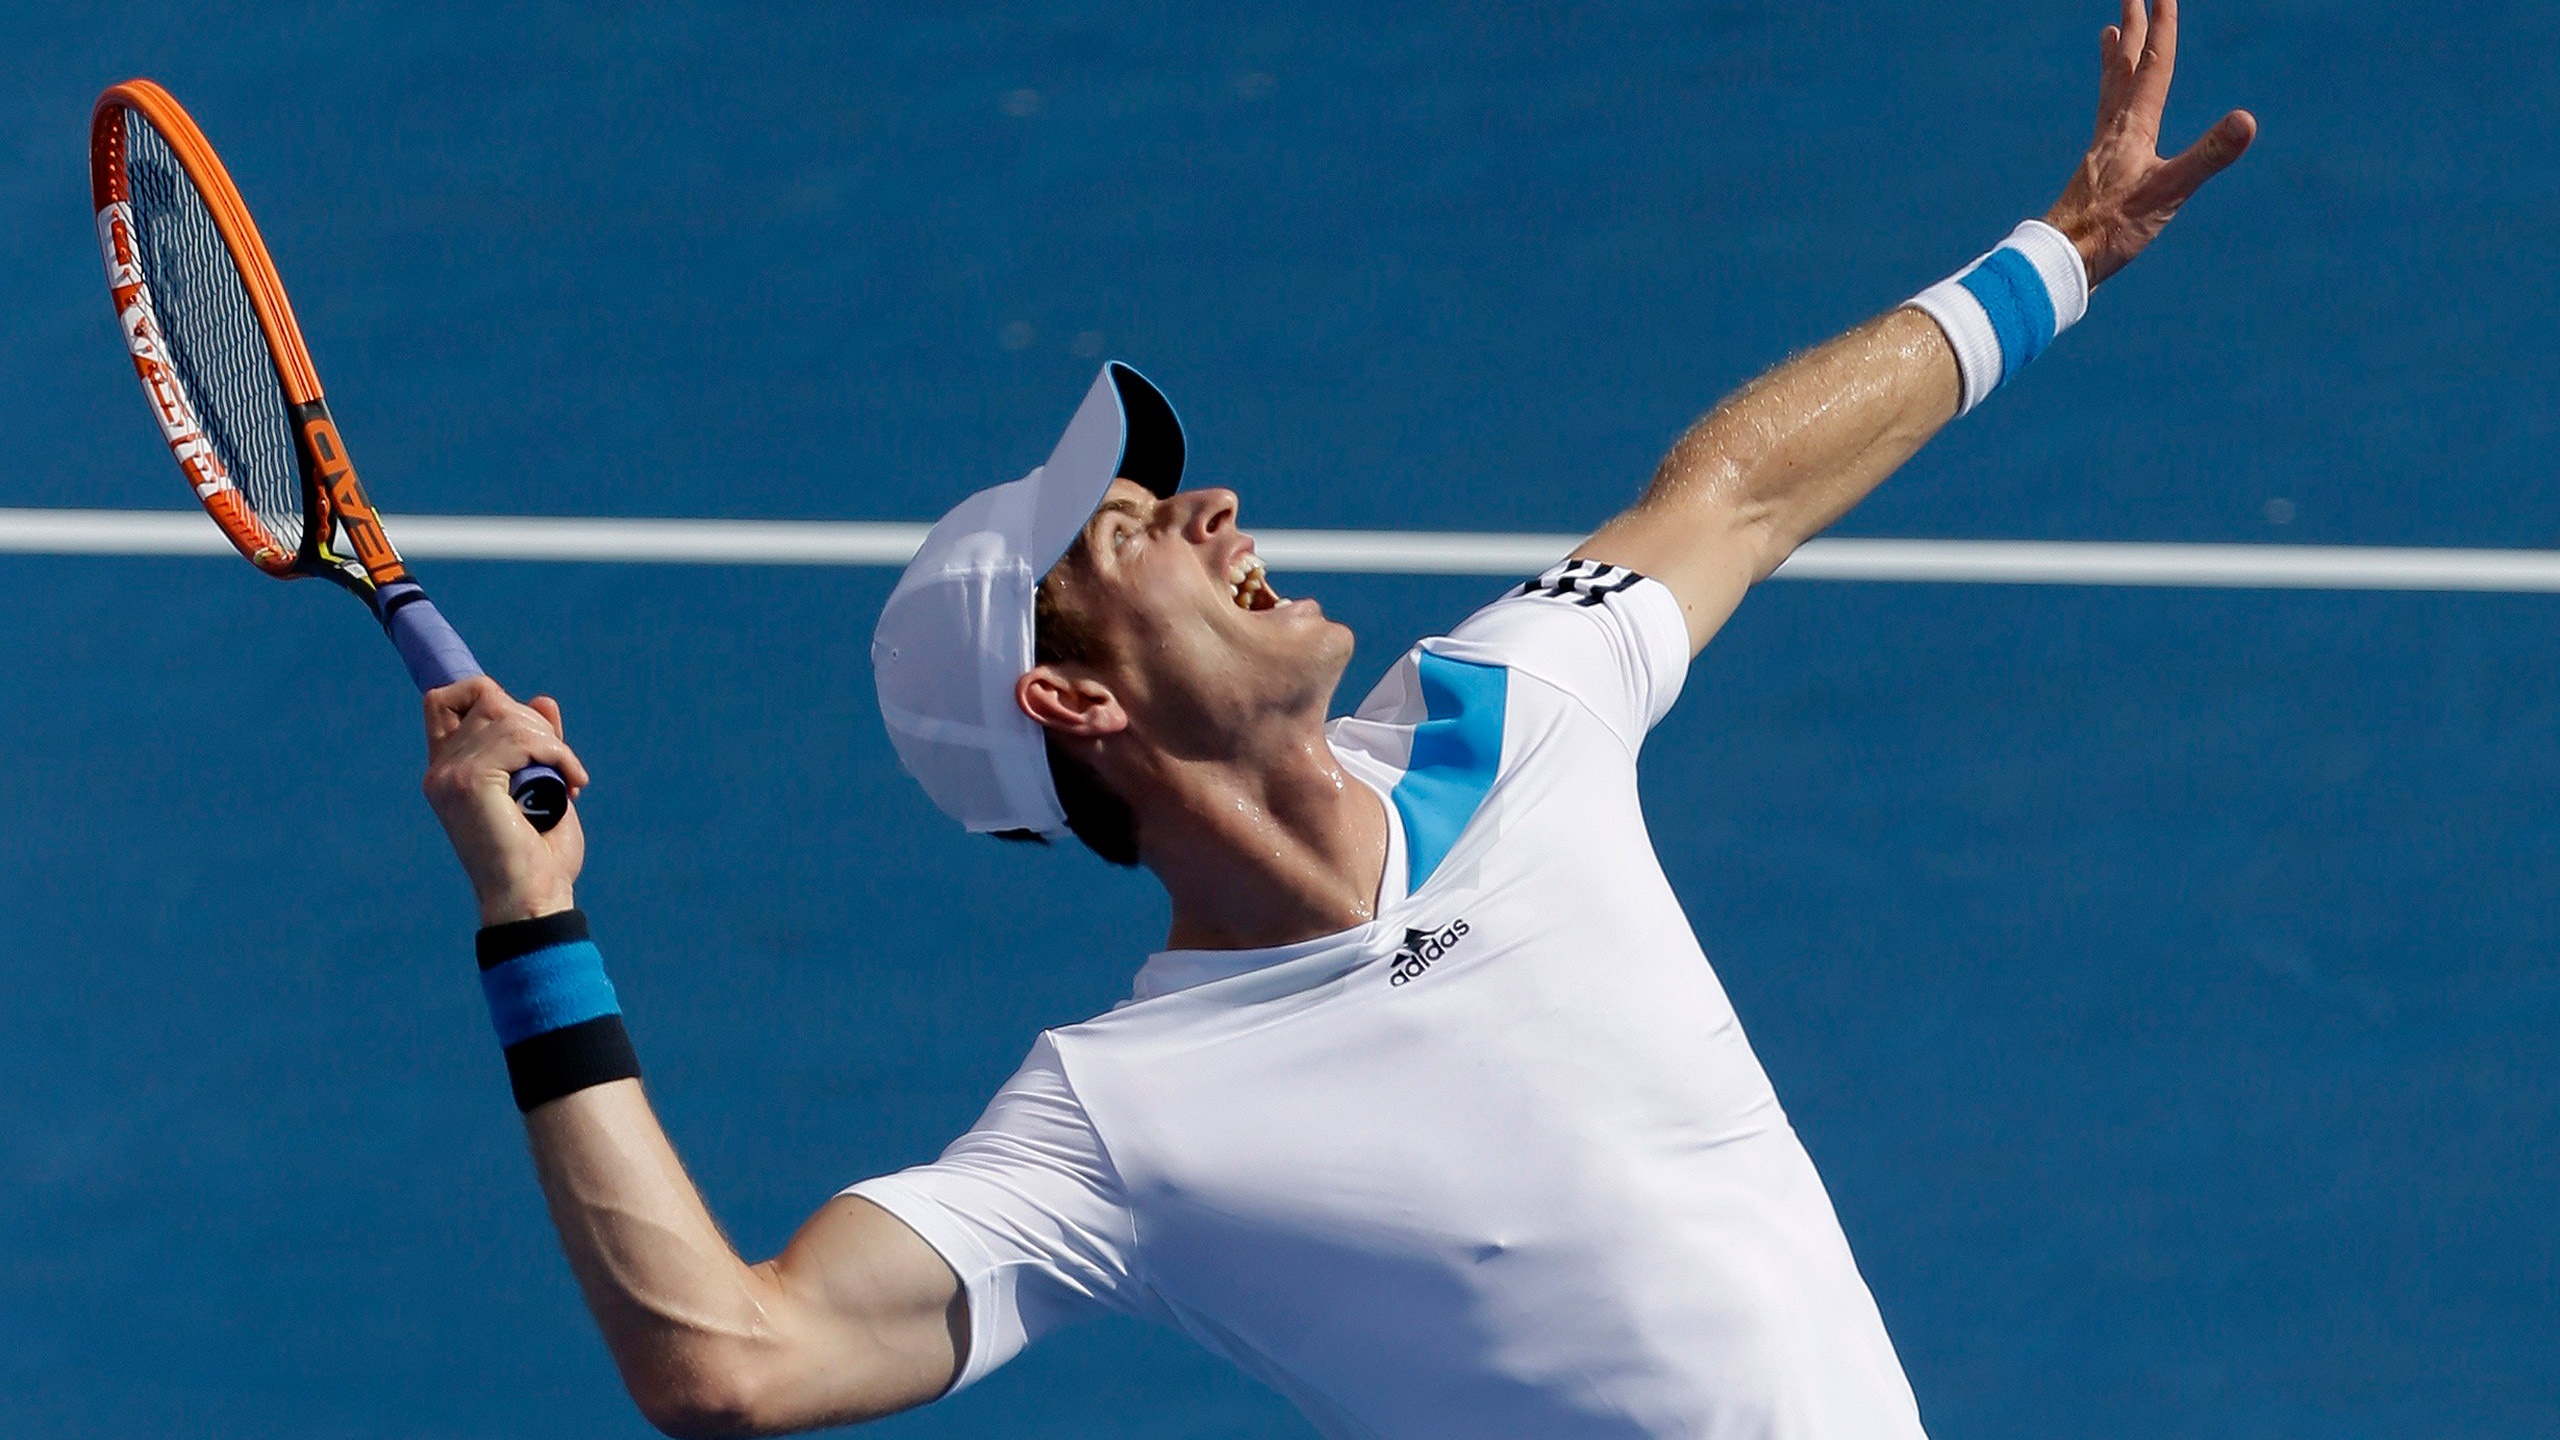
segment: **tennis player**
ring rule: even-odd
[[[1330,1437],[1909,1437],[1923,1433],[1914,1397],[1828,1200],[1653,855],[1637,798],[1637,752],[1745,591],[2083,316],[2090,290],[2144,250],[2189,196],[2249,146],[2256,123],[2235,111],[2174,160],[2155,153],[2176,48],[2175,0],[2129,0],[2105,35],[2097,138],[2056,205],[1951,281],[1752,382],[1683,435],[1638,501],[1562,563],[1406,654],[1350,718],[1326,720],[1353,638],[1313,601],[1277,595],[1225,489],[1179,490],[1185,447],[1170,405],[1132,369],[1108,364],[1043,467],[965,500],[934,528],[880,617],[872,654],[888,732],[935,804],[978,833],[1078,837],[1108,860],[1150,868],[1171,897],[1171,934],[1115,1010],[1043,1035],[976,1125],[932,1164],[857,1184],[822,1208],[776,1260],[745,1264],[716,1227],[656,1121],[572,887],[584,849],[575,815],[545,838],[513,812],[506,777],[534,761],[586,783],[548,699],[520,706],[483,678],[430,694],[428,792],[480,896],[482,973],[553,1217],[588,1302],[643,1412],[675,1435],[779,1432],[878,1417],[966,1387],[1053,1328],[1111,1311],[1167,1322],[1285,1393]]]

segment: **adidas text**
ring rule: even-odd
[[[1408,929],[1404,942],[1391,959],[1390,986],[1402,986],[1419,977],[1456,947],[1457,943],[1469,934],[1469,926],[1463,918],[1458,918],[1436,932],[1420,929]]]

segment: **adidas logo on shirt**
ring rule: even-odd
[[[1626,590],[1641,582],[1645,577],[1627,568],[1586,559],[1565,561],[1521,585],[1513,594],[1526,597],[1548,597],[1588,606],[1599,606],[1610,595]]]
[[[1408,928],[1403,945],[1392,956],[1389,985],[1402,986],[1419,977],[1456,947],[1457,943],[1469,934],[1469,925],[1459,917],[1437,931]]]

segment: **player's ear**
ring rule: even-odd
[[[1051,665],[1040,665],[1023,675],[1016,683],[1016,701],[1025,714],[1050,731],[1072,737],[1097,737],[1116,733],[1128,727],[1128,716],[1110,689],[1097,680]]]

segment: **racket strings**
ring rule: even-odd
[[[202,428],[241,495],[282,546],[298,549],[303,535],[303,489],[285,396],[244,282],[200,193],[162,137],[139,114],[126,114],[128,183],[138,260],[173,367],[197,411]]]

